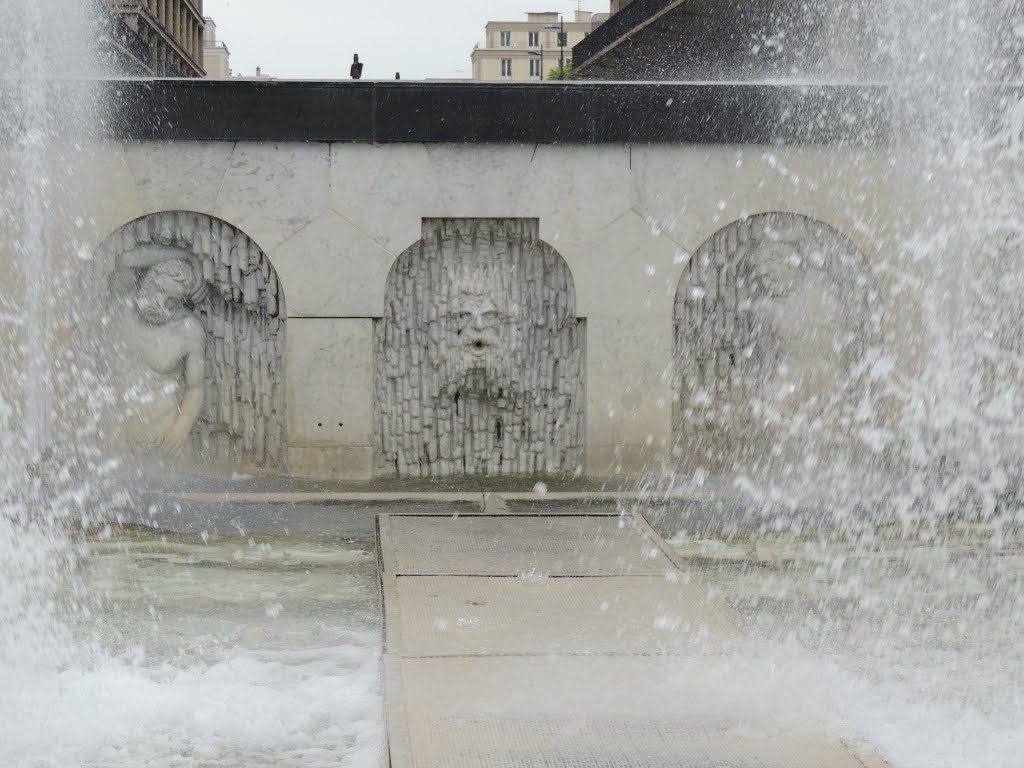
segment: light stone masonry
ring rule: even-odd
[[[905,258],[901,248],[930,221],[917,163],[886,148],[704,145],[333,144],[314,142],[96,141],[68,154],[66,181],[52,187],[53,240],[72,244],[53,254],[54,275],[75,274],[88,251],[111,261],[126,250],[126,239],[167,243],[201,268],[211,296],[189,308],[206,330],[204,401],[193,444],[219,461],[267,465],[298,474],[355,479],[381,473],[415,475],[444,472],[575,471],[593,475],[706,465],[708,414],[689,407],[704,383],[717,395],[749,388],[769,425],[790,406],[758,389],[782,363],[792,371],[818,355],[834,360],[788,413],[827,425],[847,418],[820,394],[841,392],[827,382],[867,363],[859,347],[842,344],[842,335],[866,322],[894,376],[912,377],[924,364],[922,303],[906,299],[931,267]],[[767,297],[751,282],[719,308],[678,293],[681,285],[723,297],[760,255],[803,254],[802,288],[772,267],[787,296]],[[435,358],[458,340],[459,315],[448,304],[460,295],[469,321],[498,336],[505,359],[490,347],[474,369],[469,349]],[[0,273],[13,291],[22,283],[15,226],[0,220]],[[770,227],[779,237],[743,254],[741,235],[749,239],[763,213],[782,218]],[[839,337],[799,335],[780,308],[797,318],[820,318]],[[540,402],[495,398],[497,382],[543,391]],[[836,325],[823,311],[823,299],[838,293],[848,310]],[[72,402],[64,390],[73,386],[54,362],[55,402]],[[75,425],[70,411],[54,423],[55,439],[64,441]],[[468,269],[431,272],[423,267],[437,256]],[[107,298],[73,297],[76,313]],[[12,320],[3,335],[21,343],[22,330]],[[803,337],[809,355],[782,354]],[[532,324],[552,313],[564,326]],[[460,394],[458,421],[453,408],[452,383]],[[522,345],[504,344],[519,328]],[[441,425],[448,431],[447,450],[441,450]],[[731,427],[722,426],[721,445],[728,444]],[[812,263],[818,251],[826,254],[823,268]],[[494,443],[499,413],[502,439]]]

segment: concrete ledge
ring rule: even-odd
[[[298,446],[290,445],[287,449],[287,465],[290,472],[295,475],[335,479],[340,478],[362,480],[373,478],[374,464],[373,449],[369,447],[347,446]]]
[[[750,501],[735,489],[708,490],[648,491],[570,491],[541,494],[526,492],[489,493],[477,490],[292,492],[272,490],[177,491],[151,491],[135,494],[131,505],[119,511],[117,521],[187,535],[247,536],[253,534],[320,537],[362,540],[373,539],[377,514],[525,517],[556,516],[585,517],[641,513],[661,536],[671,537],[684,530],[693,535],[752,533],[762,529],[766,519]],[[812,515],[808,522],[821,517]]]
[[[437,503],[467,502],[484,504],[484,492],[413,491],[321,492],[272,492],[227,491],[223,492],[188,492],[167,494],[173,497],[201,503],[226,502],[241,504],[289,504],[411,501]],[[663,501],[687,501],[702,502],[741,498],[740,492],[731,490],[707,492],[671,491],[576,491],[536,493],[532,492],[495,492],[486,494],[506,502],[527,501],[539,504],[573,501],[585,502],[606,501],[641,501],[652,503]]]

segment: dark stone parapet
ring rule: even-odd
[[[553,82],[524,84],[391,81],[374,82],[147,80],[119,80],[102,84],[108,106],[103,132],[109,138],[133,140],[241,140],[392,143],[404,142],[589,144],[602,143],[812,144],[873,145],[890,142],[889,93],[885,86],[790,85],[678,83]]]
[[[642,25],[680,4],[680,0],[634,0],[586,36],[572,49],[573,69],[578,69],[603,51],[615,45]]]
[[[916,85],[713,82],[650,82],[558,81],[525,84],[481,82],[217,80],[183,79],[66,80],[41,83],[0,79],[0,144],[20,141],[25,131],[44,132],[73,141],[90,137],[134,141],[279,141],[387,143],[672,144],[821,145],[838,147],[914,145],[926,136],[963,142],[968,135],[989,141],[1006,133],[1024,104],[1024,83]],[[45,116],[26,114],[27,108],[44,104]]]

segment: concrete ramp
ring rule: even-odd
[[[381,515],[377,519],[384,617],[384,683],[390,765],[395,768],[853,768],[883,764],[856,757],[840,743],[792,728],[784,731],[764,712],[786,702],[753,702],[709,663],[737,650],[743,638],[734,617],[681,568],[670,548],[640,516],[596,515]]]

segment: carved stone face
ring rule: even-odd
[[[784,244],[762,244],[754,254],[757,278],[764,297],[781,298],[790,295],[799,283],[803,272],[800,258],[789,250]]]
[[[146,272],[135,298],[135,304],[139,317],[145,322],[152,325],[163,325],[180,316],[184,309],[185,299],[190,296],[194,288],[195,276],[191,265],[186,260],[170,260],[155,265]]]
[[[448,303],[444,385],[475,388],[485,382],[489,389],[507,391],[516,389],[516,382],[523,378],[516,362],[520,357],[520,343],[521,331],[514,307],[509,307],[488,283],[478,277],[475,281],[464,280],[453,285]],[[484,374],[484,379],[479,378],[476,374]]]
[[[762,385],[767,387],[766,396],[776,399],[794,396],[797,401],[825,397],[841,388],[846,371],[841,352],[848,333],[844,307],[836,285],[823,270],[803,265],[799,257],[783,249],[772,248],[758,255],[757,278],[761,286],[761,296],[755,301],[762,356]]]
[[[448,313],[452,317],[459,346],[473,357],[483,361],[489,353],[501,344],[500,331],[502,317],[497,306],[489,296],[462,292],[455,296]]]

